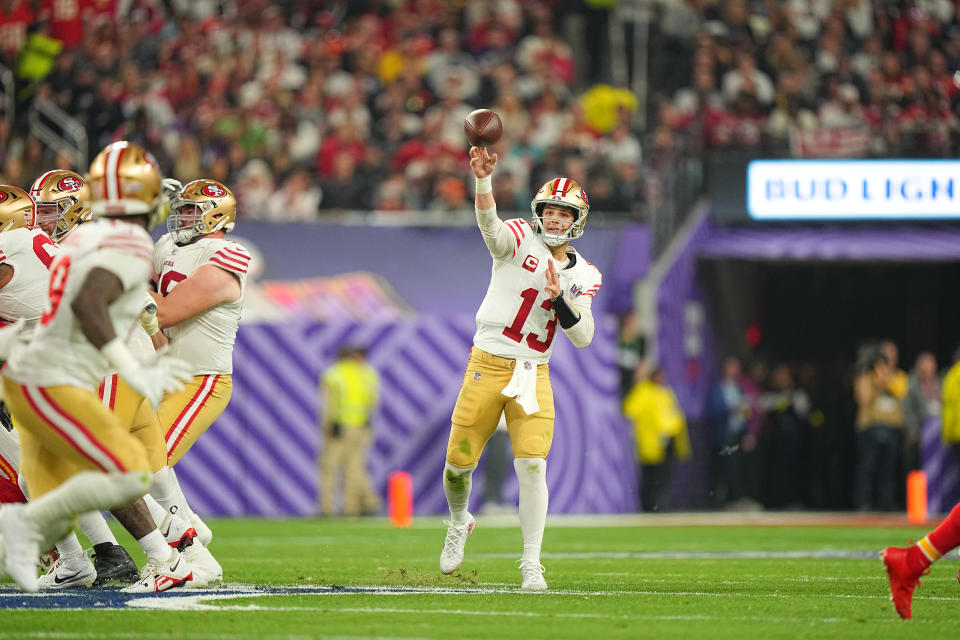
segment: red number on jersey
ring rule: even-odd
[[[502,332],[505,336],[519,344],[523,339],[522,327],[530,313],[539,294],[538,290],[534,288],[529,288],[520,293],[523,301],[513,322],[509,327],[505,327]],[[558,322],[556,314],[546,325],[547,334],[545,339],[541,341],[538,335],[531,333],[526,335],[526,344],[535,351],[542,353],[546,352],[553,340]],[[541,304],[541,308],[552,312],[552,306],[549,300],[544,300]]]
[[[56,244],[45,234],[38,233],[34,236],[33,243],[33,248],[37,257],[43,264],[49,270],[53,261],[56,248]]]
[[[174,271],[168,271],[162,275],[160,283],[160,292],[162,296],[166,297],[178,283],[186,279],[188,277],[181,273]]]
[[[70,265],[70,256],[63,256],[55,261],[51,270],[48,294],[48,307],[41,316],[40,325],[46,325],[52,319],[60,305],[65,288]]]

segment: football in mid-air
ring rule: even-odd
[[[488,109],[479,109],[469,113],[464,122],[464,131],[471,145],[481,147],[495,144],[500,138],[502,134],[502,123],[499,116],[493,111]]]

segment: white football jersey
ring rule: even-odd
[[[8,264],[15,270],[12,279],[0,291],[0,321],[9,324],[21,319],[26,320],[28,328],[35,325],[43,312],[47,297],[49,278],[49,269],[57,252],[57,246],[39,227],[14,229],[0,233],[0,264]]]
[[[70,385],[95,390],[111,369],[107,359],[83,334],[71,307],[90,271],[96,268],[102,268],[116,275],[122,283],[123,293],[109,306],[109,316],[117,335],[125,338],[141,312],[151,270],[152,240],[143,227],[114,219],[101,219],[78,226],[61,244],[50,269],[48,301],[39,324],[28,343],[16,346],[8,362],[5,375],[19,383],[43,386]]]
[[[557,333],[561,331],[556,314],[544,289],[548,262],[552,257],[550,250],[535,233],[527,221],[520,218],[504,221],[512,235],[513,251],[500,258],[494,258],[491,280],[485,297],[476,315],[477,330],[473,345],[487,352],[502,357],[544,363],[549,360]],[[580,296],[594,297],[601,284],[601,274],[596,267],[585,260],[572,248],[568,246],[567,251],[570,261],[564,269],[557,265],[559,282],[568,300],[576,301]]]
[[[170,341],[171,354],[188,362],[193,366],[195,375],[232,373],[232,354],[241,313],[246,276],[251,258],[249,253],[242,244],[222,238],[202,238],[185,246],[174,246],[159,265],[159,292],[166,297],[177,284],[193,274],[196,269],[205,265],[211,265],[225,270],[238,277],[241,287],[241,297],[234,302],[221,304],[164,331]]]

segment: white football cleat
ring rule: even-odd
[[[208,549],[197,540],[185,549],[184,554],[193,569],[193,578],[187,586],[189,588],[197,588],[216,583],[222,582],[223,578],[222,568]]]
[[[440,558],[440,567],[443,574],[453,573],[462,564],[467,537],[471,535],[476,526],[476,522],[473,516],[469,514],[466,524],[455,526],[452,521],[444,521],[448,526],[447,533]]]
[[[0,534],[5,548],[4,569],[24,591],[37,592],[39,588],[37,575],[38,561],[43,534],[33,523],[23,515],[23,504],[7,504],[0,508]]]
[[[162,562],[149,562],[142,568],[138,581],[121,590],[126,593],[157,593],[184,586],[192,579],[192,570],[187,558],[172,548],[169,558]]]
[[[62,555],[54,562],[50,571],[38,579],[40,588],[46,590],[64,589],[75,587],[90,587],[97,578],[97,572],[88,555],[83,551],[71,556]]]
[[[195,529],[183,518],[174,514],[168,513],[158,527],[170,547],[182,551],[189,546],[198,535]]]
[[[520,570],[522,579],[521,588],[524,591],[547,591],[548,587],[543,576],[545,569],[538,561],[520,560]]]

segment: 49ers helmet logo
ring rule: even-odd
[[[75,191],[82,188],[83,184],[80,180],[72,176],[68,176],[61,179],[58,183],[57,188],[63,191]]]
[[[213,184],[209,184],[204,186],[201,190],[202,194],[212,197],[222,197],[226,195],[226,190],[217,185]]]
[[[0,190],[0,203],[4,202],[8,197],[8,195],[6,191],[4,191]]]

